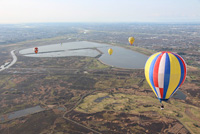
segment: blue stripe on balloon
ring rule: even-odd
[[[167,99],[165,99],[157,98],[161,101],[159,102],[165,101],[165,102],[169,100]]]
[[[158,97],[158,94],[155,88],[153,80],[153,74],[155,63],[158,58],[162,53],[159,54],[152,60],[149,71],[149,76],[150,82],[153,88],[157,95]]]
[[[171,53],[175,56],[176,56],[176,57],[178,60],[180,65],[181,71],[181,75],[180,80],[178,85],[171,95],[170,96],[170,97],[173,96],[174,92],[175,93],[182,82],[184,77],[184,67],[183,63],[179,57],[175,54]]]
[[[165,99],[168,89],[170,78],[170,61],[168,53],[166,53],[165,67],[164,80],[164,87],[163,91],[164,89],[163,95],[163,99]]]

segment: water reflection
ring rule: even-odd
[[[94,100],[94,102],[97,102],[98,103],[102,101],[103,99],[110,98],[110,96],[103,96],[105,97],[100,97]]]
[[[45,110],[46,109],[39,107],[41,106],[37,106],[29,108],[22,110],[21,110],[8,114],[8,119],[10,120],[24,116],[35,113],[40,112]]]
[[[187,97],[182,91],[178,90],[173,96],[172,98],[183,100],[186,100],[186,96]]]
[[[34,54],[33,52],[33,48],[30,48],[22,50],[19,53],[25,56],[34,57],[57,57],[76,56],[80,56],[97,57],[100,59],[99,60],[108,65],[120,68],[135,69],[140,68],[144,68],[145,63],[148,57],[140,53],[135,52],[127,49],[115,46],[111,46],[111,45],[97,43],[91,42],[81,41],[83,42],[75,42],[65,43],[64,42],[62,46],[59,44],[49,45],[38,47],[39,48],[39,52],[38,54]],[[114,52],[111,56],[107,53],[109,48],[112,48]]]
[[[121,68],[132,69],[144,68],[144,66],[148,58],[148,57],[140,53],[123,48],[119,47],[112,47],[113,51],[113,54],[111,56],[107,53],[105,53],[98,59],[100,60],[104,63],[108,65]],[[98,48],[100,51],[107,52],[108,48],[108,47],[106,48]]]

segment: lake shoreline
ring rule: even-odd
[[[70,42],[64,43],[61,47],[60,44],[54,44],[38,47],[39,51],[38,55],[34,53],[32,48],[30,48],[24,49],[19,51],[19,54],[29,57],[68,57],[73,56],[90,57],[98,59],[102,64],[112,67],[122,69],[144,69],[145,64],[148,57],[145,55],[141,53],[125,48],[121,46],[115,46],[106,44],[91,42],[86,41],[82,41],[78,42]],[[114,53],[110,56],[107,52],[109,48],[113,48]]]

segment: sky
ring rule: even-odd
[[[200,0],[0,0],[0,24],[20,23],[49,22],[200,22]]]

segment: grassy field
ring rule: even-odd
[[[87,113],[94,113],[104,111],[109,111],[122,112],[134,114],[138,114],[146,112],[147,115],[149,111],[153,111],[157,112],[160,116],[168,117],[177,119],[189,130],[194,133],[200,133],[200,122],[199,124],[200,117],[198,114],[200,110],[199,108],[191,105],[186,104],[180,101],[173,99],[169,100],[171,101],[167,103],[164,102],[165,108],[166,109],[162,110],[158,107],[160,106],[159,101],[155,98],[148,96],[141,96],[125,94],[121,94],[121,93],[117,94],[101,93],[96,93],[98,94],[91,95],[85,98],[83,101],[75,110],[80,112]],[[100,99],[100,101],[96,100]],[[189,113],[187,112],[189,109]]]
[[[143,48],[135,46],[127,46],[124,48],[127,48],[140,53],[144,54],[148,56],[152,55],[153,53],[157,53],[155,51]]]
[[[118,113],[133,114],[135,115],[134,119],[130,122],[130,129],[136,133],[137,130],[143,130],[144,128],[139,125],[132,125],[133,122],[138,115],[142,114],[149,118],[150,117],[160,119],[159,117],[179,120],[190,132],[196,133],[200,133],[200,108],[193,105],[198,104],[199,98],[197,93],[199,82],[199,69],[188,66],[188,73],[186,81],[182,88],[184,92],[193,104],[187,103],[183,101],[171,99],[169,103],[165,103],[165,110],[161,110],[159,101],[155,98],[152,92],[148,93],[150,88],[145,79],[143,69],[139,69],[129,70],[113,68],[103,64],[97,58],[83,57],[51,58],[40,58],[42,59],[27,58],[18,56],[18,62],[13,66],[19,70],[24,68],[24,72],[28,68],[32,69],[36,67],[38,68],[35,75],[21,74],[11,76],[9,75],[1,75],[0,79],[1,93],[1,99],[2,109],[0,112],[2,114],[26,108],[35,105],[39,105],[47,106],[45,105],[65,106],[67,110],[70,110],[80,99],[82,95],[86,94],[86,92],[94,89],[98,90],[99,93],[87,96],[83,101],[75,110],[78,112],[87,114],[86,118],[90,118],[89,114],[98,114],[98,112],[104,112],[102,122],[108,119],[112,124],[111,126],[115,125],[114,120],[119,119],[118,125],[129,124],[122,121],[123,116],[118,116]],[[138,47],[128,45],[123,47],[142,53],[146,55],[151,55],[154,51]],[[100,120],[91,120],[84,124],[87,125],[91,125],[95,124],[103,131],[108,130],[109,125],[102,125]],[[63,38],[56,38],[52,39],[43,39],[41,45],[47,44],[48,42],[57,43]],[[66,122],[59,122],[58,130],[71,129],[71,125],[67,127]],[[46,72],[40,74],[40,69],[45,68]],[[118,93],[107,91],[109,90],[117,90]],[[156,117],[153,117],[152,111],[156,113]],[[36,45],[40,40],[33,42]],[[27,42],[24,44],[32,44],[32,42]],[[130,88],[131,92],[125,90]],[[158,123],[166,122],[163,120]],[[151,122],[151,119],[147,120]]]
[[[97,59],[88,57],[84,58],[86,59],[81,60],[81,62],[84,62],[88,63],[87,68],[90,69],[102,69],[109,68],[109,66],[102,63]]]

